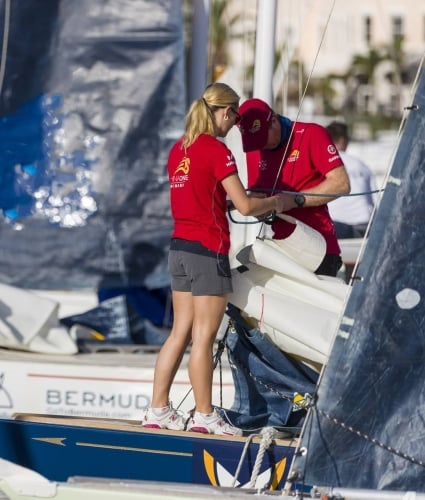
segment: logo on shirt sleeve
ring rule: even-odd
[[[236,165],[235,160],[233,154],[228,154],[227,157],[226,166],[229,167],[234,166]]]

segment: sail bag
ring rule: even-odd
[[[257,328],[250,328],[243,317],[239,315],[237,309],[230,306],[228,312],[233,318],[230,323],[226,338],[226,346],[235,388],[234,400],[229,416],[234,424],[246,430],[271,426],[277,428],[298,427],[305,412],[294,404],[294,398],[296,394],[313,396],[318,375],[316,371],[284,353]]]

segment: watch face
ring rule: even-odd
[[[300,194],[296,194],[294,200],[295,198],[295,203],[300,207],[302,207],[303,206],[305,202],[305,198],[304,195]]]

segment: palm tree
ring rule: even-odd
[[[368,84],[372,84],[374,79],[374,73],[376,68],[386,57],[382,52],[377,50],[372,47],[366,55],[355,55],[353,58],[350,69],[351,75],[355,77],[360,83]]]
[[[229,63],[228,43],[230,39],[241,35],[232,34],[232,28],[241,16],[239,12],[230,17],[227,15],[231,0],[211,0],[210,21],[210,33],[208,61],[208,75],[211,81],[217,80]]]
[[[386,48],[386,58],[393,63],[393,70],[390,74],[386,75],[393,85],[395,90],[395,102],[394,104],[396,109],[400,110],[401,106],[401,100],[402,86],[404,78],[404,75],[408,73],[405,62],[405,55],[403,49],[403,43],[404,39],[402,35],[399,35],[393,38],[393,43]]]
[[[206,53],[208,57],[208,65],[206,78],[209,82],[217,80],[229,63],[228,46],[230,39],[240,36],[232,33],[231,29],[240,17],[239,13],[229,17],[228,14],[228,9],[231,4],[231,0],[209,0],[209,40],[208,47],[205,47]],[[187,66],[186,71],[188,80],[189,69],[192,39],[192,27],[194,7],[194,0],[183,0],[184,27],[185,41],[185,50]]]

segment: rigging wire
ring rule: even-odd
[[[273,191],[273,193],[292,194],[302,194],[314,197],[314,196],[319,197],[330,197],[335,198],[355,196],[360,196],[378,193],[383,191],[385,189],[378,189],[353,193],[313,193],[300,191],[284,190],[283,189],[275,190],[263,188],[252,188],[247,191],[258,192],[266,192]]]
[[[309,73],[300,101],[294,123],[298,122],[301,111],[304,101],[313,73],[315,69],[319,54],[321,50],[323,43],[332,15],[335,6],[336,0],[333,0],[333,2],[326,21],[321,37],[317,51],[316,51],[312,66]],[[292,128],[290,136],[288,139],[286,147],[278,170],[273,188],[275,188],[282,170],[284,161],[289,145],[291,139],[293,134],[293,128]]]
[[[417,87],[420,75],[421,75],[425,60],[425,52],[424,52],[419,63],[415,78],[411,86],[410,93],[410,97],[411,101],[414,97],[414,94]],[[415,108],[414,102],[412,105],[404,108],[403,111],[404,111],[402,116],[397,134],[397,139],[396,144],[397,146],[401,136],[401,134],[408,116],[408,112]],[[390,162],[386,174],[383,185],[385,186],[389,178],[393,161],[394,161],[397,148],[398,147],[394,146]]]
[[[385,189],[377,189],[375,190],[367,191],[355,193],[328,193],[324,194],[320,193],[311,193],[295,191],[285,190],[273,190],[273,194],[274,193],[291,194],[301,194],[310,196],[323,197],[337,198],[355,196],[362,196],[372,194],[381,193]],[[272,224],[276,217],[276,215],[273,211],[272,215],[261,217],[256,217],[256,220],[250,220],[238,221],[232,216],[231,211],[235,209],[233,204],[229,203],[228,208],[228,215],[231,222],[238,224],[248,224],[246,225],[263,223],[268,224]],[[267,192],[272,191],[271,189],[253,189],[248,190],[253,192],[257,191],[262,192]]]
[[[318,47],[309,73],[307,79],[300,101],[297,112],[294,122],[294,126],[298,122],[301,111],[308,88],[314,71],[316,67],[316,65],[329,25],[335,6],[336,0],[333,0],[331,7],[328,14],[327,20],[323,29]],[[293,134],[294,127],[292,126],[291,131],[284,150],[282,157],[275,179],[271,192],[272,196],[276,191],[277,193],[276,188],[283,166],[289,147]],[[264,228],[262,224],[258,233],[258,237],[259,237]]]
[[[415,105],[413,102],[412,105],[405,107],[403,111],[404,111],[402,116],[397,134],[397,139],[394,145],[384,180],[383,181],[382,187],[379,191],[381,196],[390,177],[393,163],[394,162],[396,153],[401,136],[408,114],[407,112],[415,109]],[[379,200],[374,206],[369,221],[358,256],[357,260],[353,269],[350,283],[358,279],[357,275],[357,271],[360,264],[360,255],[362,255],[368,238],[372,222],[374,219],[376,211],[379,205]],[[414,81],[411,86],[410,93],[410,99],[413,100],[415,91],[417,87],[420,75],[424,66],[425,56],[425,52],[424,52],[418,66]]]
[[[10,4],[11,0],[5,0],[4,5],[5,6],[4,11],[4,26],[3,35],[2,48],[0,60],[0,95],[1,97],[4,80],[6,67],[8,45],[10,26]]]

